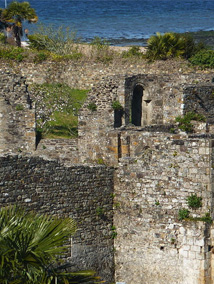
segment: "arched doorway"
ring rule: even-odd
[[[134,88],[133,93],[131,108],[131,123],[135,125],[136,126],[141,126],[142,124],[142,105],[143,91],[143,87],[140,85],[138,85]]]

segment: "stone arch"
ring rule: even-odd
[[[144,89],[142,85],[138,84],[134,87],[133,92],[133,94],[131,104],[131,123],[136,126],[141,126],[142,124],[142,114],[143,110],[142,107],[143,97],[143,93]]]

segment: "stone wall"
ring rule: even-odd
[[[57,159],[65,164],[78,163],[79,161],[78,143],[78,139],[43,139],[41,140],[40,140],[36,150],[33,154],[36,156],[44,157],[42,158],[46,159]]]
[[[208,85],[203,84],[203,85],[190,86],[185,88],[184,91],[184,112],[193,111],[197,113],[199,113],[205,116],[209,123],[210,122],[214,122],[213,116],[214,114],[214,88],[213,84],[206,84]]]
[[[89,93],[86,101],[79,113],[79,120],[78,131],[79,135],[78,144],[81,162],[88,161],[92,162],[101,159],[109,164],[117,164],[118,160],[121,156],[119,152],[124,151],[121,147],[121,140],[117,133],[116,129],[126,129],[132,127],[138,127],[138,131],[143,131],[147,130],[154,131],[162,131],[161,124],[169,132],[172,128],[176,127],[175,122],[176,117],[180,116],[189,111],[194,111],[204,114],[208,118],[212,118],[213,108],[212,99],[214,86],[211,82],[204,85],[189,85],[190,77],[185,75],[178,77],[175,81],[173,76],[163,75],[162,76],[141,74],[129,77],[121,75],[103,78]],[[123,110],[120,111],[120,118],[116,117],[116,112],[112,106],[113,101],[118,101],[121,105]],[[133,103],[135,94],[141,100]],[[96,107],[96,111],[89,108],[93,103]],[[204,105],[202,111],[202,100],[204,103],[209,96],[209,100]],[[130,144],[127,140],[123,145]],[[133,113],[138,114],[133,118]],[[209,131],[214,132],[210,127]]]
[[[195,221],[207,213],[213,215],[213,170],[210,166],[213,158],[213,141],[199,136],[188,138],[184,136],[145,132],[141,133],[134,131],[125,131],[121,133],[121,139],[126,140],[129,136],[129,156],[121,158],[115,174],[115,205],[114,222],[118,234],[115,240],[115,261],[116,281],[140,284],[144,283],[159,284],[174,283],[193,284],[212,283],[213,279],[211,268],[213,257],[211,250],[213,246],[213,233],[211,224]],[[187,197],[194,194],[202,198],[202,207],[195,210],[189,208],[187,204]],[[179,220],[179,211],[185,207],[195,219],[184,221]]]
[[[0,70],[0,127],[1,131],[0,144],[0,152],[4,152],[25,151],[31,152],[31,151],[35,150],[35,111],[34,106],[31,101],[28,93],[26,83],[26,79],[19,75],[12,73],[5,73]]]
[[[35,157],[7,156],[0,158],[0,206],[5,206],[11,204],[17,204],[38,212],[52,214],[60,217],[69,216],[75,219],[78,226],[78,230],[72,240],[69,262],[73,265],[73,269],[93,269],[109,283],[113,281],[114,277],[113,244],[112,234],[113,216],[112,198],[113,192],[113,169],[102,166],[91,167],[81,166],[74,166],[66,167],[54,161],[45,161],[43,158]]]
[[[65,83],[73,88],[86,89],[90,89],[100,83],[98,82],[108,76],[123,75],[130,76],[138,74],[169,75],[174,78],[175,84],[178,79],[182,82],[186,84],[186,76],[188,76],[188,84],[203,82],[210,82],[214,76],[213,71],[194,70],[188,67],[185,61],[174,61],[176,60],[158,61],[153,63],[149,63],[144,60],[139,60],[139,58],[135,60],[124,60],[120,58],[106,64],[99,62],[88,60],[57,62],[45,62],[38,64],[25,62],[1,63],[0,69],[7,72],[12,70],[21,75],[27,77],[27,84],[37,83],[39,84],[56,82]]]

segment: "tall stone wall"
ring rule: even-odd
[[[184,112],[186,113],[189,111],[193,111],[197,113],[199,113],[206,117],[209,123],[213,123],[214,121],[213,117],[214,113],[214,88],[213,84],[202,84],[204,85],[189,86],[184,89]]]
[[[113,172],[111,168],[107,168],[103,166],[90,167],[82,166],[74,166],[66,167],[54,161],[46,161],[41,158],[37,157],[5,156],[0,158],[0,206],[7,206],[10,204],[17,204],[36,211],[37,212],[51,214],[61,217],[69,216],[75,219],[77,223],[78,229],[72,240],[70,251],[68,254],[68,260],[71,264],[73,269],[93,269],[109,283],[114,281],[114,257],[112,233],[113,217],[112,197],[113,193]]]
[[[35,111],[34,106],[31,101],[27,89],[26,80],[22,76],[11,73],[5,73],[0,71],[0,128],[1,132],[0,143],[0,152],[4,153],[9,152],[26,151],[31,152],[35,150]]]
[[[125,140],[129,137],[130,156],[121,159],[115,174],[115,203],[117,208],[114,215],[114,223],[117,229],[118,236],[115,240],[115,249],[116,281],[140,284],[144,283],[159,284],[164,283],[181,284],[211,284],[213,280],[213,256],[212,252],[213,242],[213,225],[197,220],[206,214],[213,216],[213,170],[211,166],[213,155],[213,141],[196,135],[190,138],[184,136],[154,133],[131,131],[123,131],[120,138]],[[194,210],[188,207],[186,198],[193,194],[202,198],[202,207]],[[188,209],[192,218],[187,220],[179,220],[179,210],[184,208]]]
[[[168,126],[168,132],[175,122],[175,118],[189,111],[194,111],[204,114],[207,118],[212,117],[213,110],[212,109],[213,84],[211,82],[206,85],[192,85],[183,84],[188,82],[189,76],[178,77],[175,81],[173,76],[163,76],[139,74],[134,76],[117,76],[107,77],[102,80],[89,92],[88,97],[79,114],[79,121],[78,130],[79,134],[78,145],[81,162],[102,159],[109,164],[115,164],[121,156],[119,152],[124,151],[120,147],[120,138],[115,130],[121,128],[129,128],[134,126],[138,126],[138,131],[144,131],[147,128],[155,127],[150,131],[159,131],[162,125]],[[118,101],[123,109],[120,112],[120,118],[116,117],[116,113],[112,105],[114,101]],[[139,111],[140,123],[134,125],[133,114]],[[134,103],[135,89],[140,101],[135,102],[136,107],[133,108]],[[202,103],[208,97],[207,93],[209,93],[209,100],[205,103],[203,108],[201,107]],[[95,105],[95,109],[91,110],[91,105]]]

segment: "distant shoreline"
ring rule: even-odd
[[[121,39],[107,39],[107,43],[108,41],[111,46],[119,46],[123,47],[128,46],[135,46],[133,45],[139,46],[146,47],[148,38],[136,39],[127,39],[123,38]],[[214,46],[214,30],[210,30],[212,31],[206,31],[188,32],[184,33],[192,35],[196,42],[202,42],[206,45],[211,47]]]

